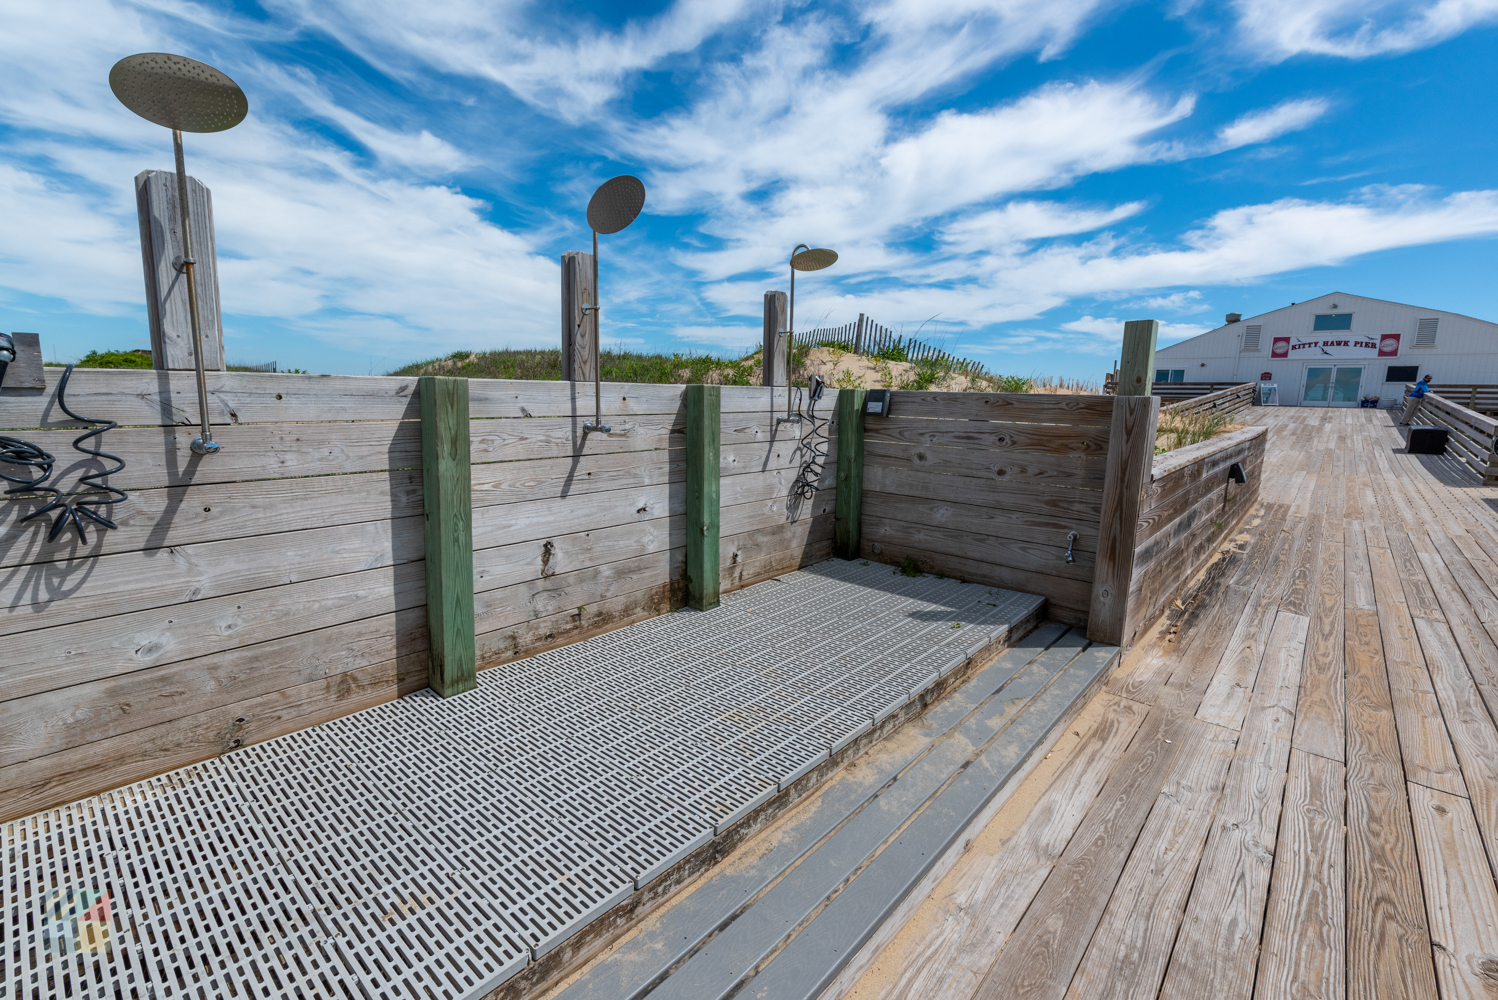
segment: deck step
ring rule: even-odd
[[[1066,719],[1117,659],[1118,648],[1089,643],[1081,632],[1049,623],[1031,633],[928,710],[921,720],[883,741],[820,793],[816,804],[781,830],[766,853],[744,865],[728,864],[561,993],[557,1000],[617,1000],[621,998],[816,997],[1062,720]]]

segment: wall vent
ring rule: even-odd
[[[1246,326],[1242,346],[1242,352],[1258,351],[1260,347],[1262,329],[1262,325],[1254,324]]]
[[[1434,347],[1436,342],[1438,318],[1419,319],[1414,346],[1419,347]]]

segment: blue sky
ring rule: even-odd
[[[595,184],[619,172],[640,175],[650,191],[644,216],[603,243],[604,343],[642,349],[736,351],[757,343],[763,290],[786,287],[786,256],[798,242],[838,249],[838,265],[798,282],[798,326],[845,323],[862,313],[1004,371],[1095,378],[1113,363],[1125,318],[1160,318],[1164,344],[1218,325],[1227,310],[1251,315],[1334,289],[1498,319],[1498,130],[1498,0],[1240,0],[1234,3],[1111,3],[1104,0],[893,0],[864,4],[691,0],[627,4],[302,0],[226,3],[3,0],[0,39],[0,328],[41,331],[48,355],[68,361],[93,348],[149,347],[132,177],[143,168],[170,168],[170,134],[128,113],[107,89],[109,66],[134,51],[174,51],[210,62],[241,83],[251,116],[232,132],[187,137],[188,170],[212,188],[229,358],[359,375],[462,349],[558,344],[558,254],[589,245],[583,208]]]

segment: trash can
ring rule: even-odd
[[[1417,425],[1410,428],[1406,451],[1411,454],[1422,454],[1441,455],[1445,454],[1449,432],[1447,428],[1425,425]]]

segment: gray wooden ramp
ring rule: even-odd
[[[923,718],[876,748],[823,792],[814,807],[785,827],[765,854],[743,865],[728,865],[560,994],[559,1000],[596,1000],[741,997],[816,998],[954,841],[1117,660],[1118,648],[1088,643],[1082,632],[1045,624],[929,709]]]

